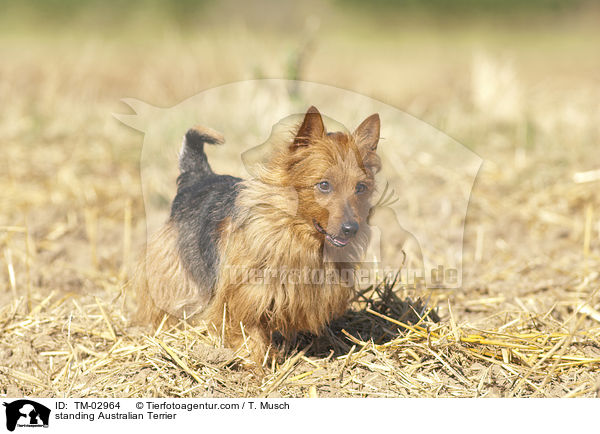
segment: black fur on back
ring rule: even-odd
[[[186,133],[179,163],[181,172],[177,180],[177,193],[172,205],[170,218],[177,229],[179,253],[184,266],[194,281],[202,288],[214,291],[219,260],[217,246],[220,235],[218,229],[219,224],[227,217],[232,215],[241,179],[227,175],[218,175],[213,172],[207,160],[203,147],[204,143],[219,144],[223,139],[192,129]]]

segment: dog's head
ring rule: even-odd
[[[370,200],[375,188],[375,175],[381,167],[380,159],[376,154],[380,131],[380,121],[378,113],[371,115],[360,124],[353,133],[337,132],[326,132],[320,112],[314,107],[310,107],[285,155],[285,173],[287,184],[293,186],[298,194],[298,215],[308,224],[312,226],[316,234],[332,246],[342,248],[349,244],[366,225],[366,221],[371,205]]]

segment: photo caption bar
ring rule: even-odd
[[[266,427],[309,427],[312,422],[319,425],[319,432],[330,428],[340,432],[355,432],[401,426],[403,431],[422,429],[431,413],[448,429],[455,427],[465,433],[476,432],[486,423],[491,412],[510,414],[517,419],[524,430],[528,427],[537,432],[561,432],[594,422],[596,400],[500,399],[470,399],[466,400],[446,399],[351,399],[329,398],[319,399],[285,398],[199,398],[193,399],[155,398],[95,399],[73,398],[66,399],[36,398],[2,398],[3,407],[0,432],[70,433],[106,433],[108,429],[118,433],[136,429],[148,433],[164,433],[174,429],[178,431],[189,429],[197,432],[214,427],[225,432],[266,432]],[[576,424],[570,418],[541,420],[528,418],[535,411],[549,406],[558,407],[566,414],[578,415]],[[463,416],[465,401],[470,408],[467,425]]]

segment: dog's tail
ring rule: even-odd
[[[183,144],[179,157],[179,166],[181,174],[188,173],[194,177],[203,177],[214,173],[209,164],[204,149],[204,143],[216,145],[225,143],[224,137],[219,133],[211,129],[203,127],[196,127],[188,130],[184,137]]]

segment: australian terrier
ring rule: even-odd
[[[248,180],[214,173],[207,160],[203,144],[221,144],[224,140],[220,134],[205,128],[190,129],[186,134],[179,161],[180,173],[169,220],[147,245],[147,250],[134,279],[138,300],[137,321],[146,324],[158,324],[165,315],[194,322],[205,321],[224,333],[227,345],[235,348],[244,345],[259,360],[266,355],[275,331],[288,338],[299,332],[319,333],[329,321],[345,312],[352,298],[354,287],[352,273],[363,255],[369,240],[368,216],[375,184],[374,177],[382,165],[376,151],[380,133],[379,114],[370,115],[351,133],[326,131],[321,114],[312,106],[291,133],[290,139],[278,145],[266,164],[262,165],[256,178]]]

